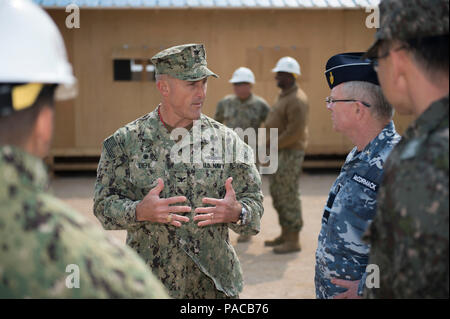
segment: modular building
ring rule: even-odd
[[[263,97],[269,104],[273,104],[279,92],[272,71],[278,59],[284,56],[294,57],[299,62],[302,74],[298,79],[299,86],[307,93],[310,102],[309,145],[306,151],[306,166],[338,165],[352,147],[352,143],[341,134],[334,131],[325,99],[330,93],[324,74],[326,61],[335,53],[365,51],[374,39],[378,0],[81,0],[77,1],[61,0],[33,0],[45,8],[62,32],[75,75],[78,80],[78,95],[74,100],[57,102],[55,134],[50,160],[54,169],[72,169],[95,168],[101,149],[102,141],[120,127],[155,109],[160,101],[154,78],[154,69],[150,59],[157,52],[171,46],[188,43],[202,43],[206,46],[208,66],[221,77],[208,79],[208,91],[203,113],[213,117],[218,101],[226,95],[232,93],[232,85],[228,82],[235,69],[241,66],[249,67],[254,73],[256,78],[254,93]],[[398,131],[403,132],[411,118],[396,115],[395,120]]]

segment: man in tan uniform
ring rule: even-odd
[[[266,246],[274,246],[274,252],[280,254],[300,251],[299,234],[303,224],[301,212],[301,205],[299,187],[299,181],[308,135],[307,123],[309,106],[306,94],[296,85],[296,79],[300,72],[299,62],[290,57],[283,57],[278,62],[276,66],[272,71],[276,73],[277,86],[282,89],[276,103],[271,109],[265,123],[267,129],[278,128],[278,170],[273,174],[269,176],[270,182],[270,193],[272,197],[274,206],[277,211],[282,231],[281,235],[273,240],[264,242]]]

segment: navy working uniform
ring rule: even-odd
[[[356,147],[349,153],[337,179],[331,188],[322,218],[322,226],[319,236],[316,254],[315,284],[317,298],[330,298],[348,289],[330,283],[332,278],[348,280],[361,280],[357,294],[362,295],[365,279],[365,273],[368,263],[369,247],[361,238],[376,213],[376,201],[378,189],[382,179],[384,162],[395,145],[400,141],[400,137],[396,132],[394,124],[391,120],[379,134],[362,151],[358,151]],[[364,74],[367,70],[360,69],[369,67],[364,65],[332,69],[333,62],[339,66],[355,63],[360,63],[364,61],[350,61],[345,59],[331,59],[331,69],[327,63],[327,78],[330,88],[348,81],[367,81],[377,84],[376,76],[370,80],[371,74]]]

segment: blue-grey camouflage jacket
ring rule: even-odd
[[[368,263],[369,247],[362,239],[363,234],[375,215],[377,192],[383,176],[383,164],[394,146],[400,141],[400,137],[396,132],[394,124],[391,120],[378,136],[367,145],[363,151],[358,152],[356,147],[349,153],[337,179],[331,188],[322,218],[322,227],[319,235],[316,256],[315,283],[317,298],[331,298],[337,294],[345,292],[346,288],[339,287],[331,283],[332,278],[348,280],[361,280],[359,294],[362,294],[364,280],[362,279]]]

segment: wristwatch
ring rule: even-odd
[[[241,214],[240,212],[239,220],[235,223],[240,226],[242,225],[246,225],[247,223],[248,211],[244,208],[246,207],[242,207]]]

